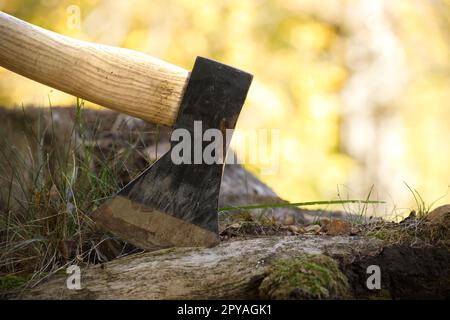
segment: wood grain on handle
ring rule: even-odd
[[[189,72],[183,69],[145,54],[131,50],[86,42],[67,37],[41,28],[0,12],[0,66],[36,81],[92,102],[145,120],[150,122],[169,126],[173,125],[176,119],[183,92],[189,76]]]

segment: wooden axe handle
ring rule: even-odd
[[[172,126],[176,120],[184,89],[189,76],[189,72],[181,68],[142,53],[126,49],[86,42],[60,35],[25,22],[0,11],[0,65],[14,72],[57,89],[92,102],[145,120],[154,123]]]

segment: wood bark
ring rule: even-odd
[[[274,266],[283,261],[297,261],[298,257],[321,257],[333,261],[340,269],[332,271],[340,275],[329,274],[318,281],[322,287],[334,289],[336,284],[333,279],[344,279],[346,290],[334,290],[340,294],[324,297],[336,299],[427,299],[431,298],[444,299],[450,298],[450,251],[444,247],[414,247],[410,245],[386,245],[381,241],[373,238],[341,236],[275,236],[222,242],[218,246],[211,248],[176,248],[131,255],[100,265],[89,266],[81,269],[81,290],[68,290],[66,283],[68,275],[63,272],[52,276],[14,298],[37,299],[250,299],[267,298],[267,279],[274,279]],[[285,296],[290,298],[309,299],[317,298],[303,286],[277,289],[277,283],[269,285],[279,294],[281,290],[289,290]],[[381,289],[369,289],[367,283],[370,273],[368,268],[375,265],[381,269]],[[305,269],[301,266],[295,273],[302,272],[309,276],[314,275],[305,263]]]

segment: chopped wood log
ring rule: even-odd
[[[223,242],[214,248],[182,248],[168,249],[123,257],[101,265],[95,265],[81,269],[81,290],[68,290],[66,284],[68,274],[56,274],[34,288],[24,293],[20,298],[43,299],[239,299],[276,298],[321,299],[372,298],[448,298],[450,273],[450,252],[443,248],[415,248],[403,246],[383,247],[383,242],[372,238],[355,237],[303,236],[267,237],[247,240]],[[379,265],[381,272],[381,289],[368,290],[366,282],[370,275],[366,272],[369,265]]]

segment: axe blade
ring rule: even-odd
[[[201,121],[201,136],[208,129],[219,129],[225,139],[226,129],[234,129],[252,80],[252,75],[242,71],[206,58],[197,57],[182,99],[177,120],[173,129],[185,129],[191,134],[191,163],[174,164],[171,157],[171,151],[176,143],[172,142],[170,150],[114,196],[92,213],[92,218],[97,224],[126,241],[142,249],[154,250],[176,246],[213,246],[219,242],[218,227],[218,200],[224,162],[209,164],[204,163],[194,164],[195,139],[194,122]],[[221,141],[224,147],[222,160],[224,160],[227,149],[226,141]],[[202,141],[202,154],[205,143]]]

